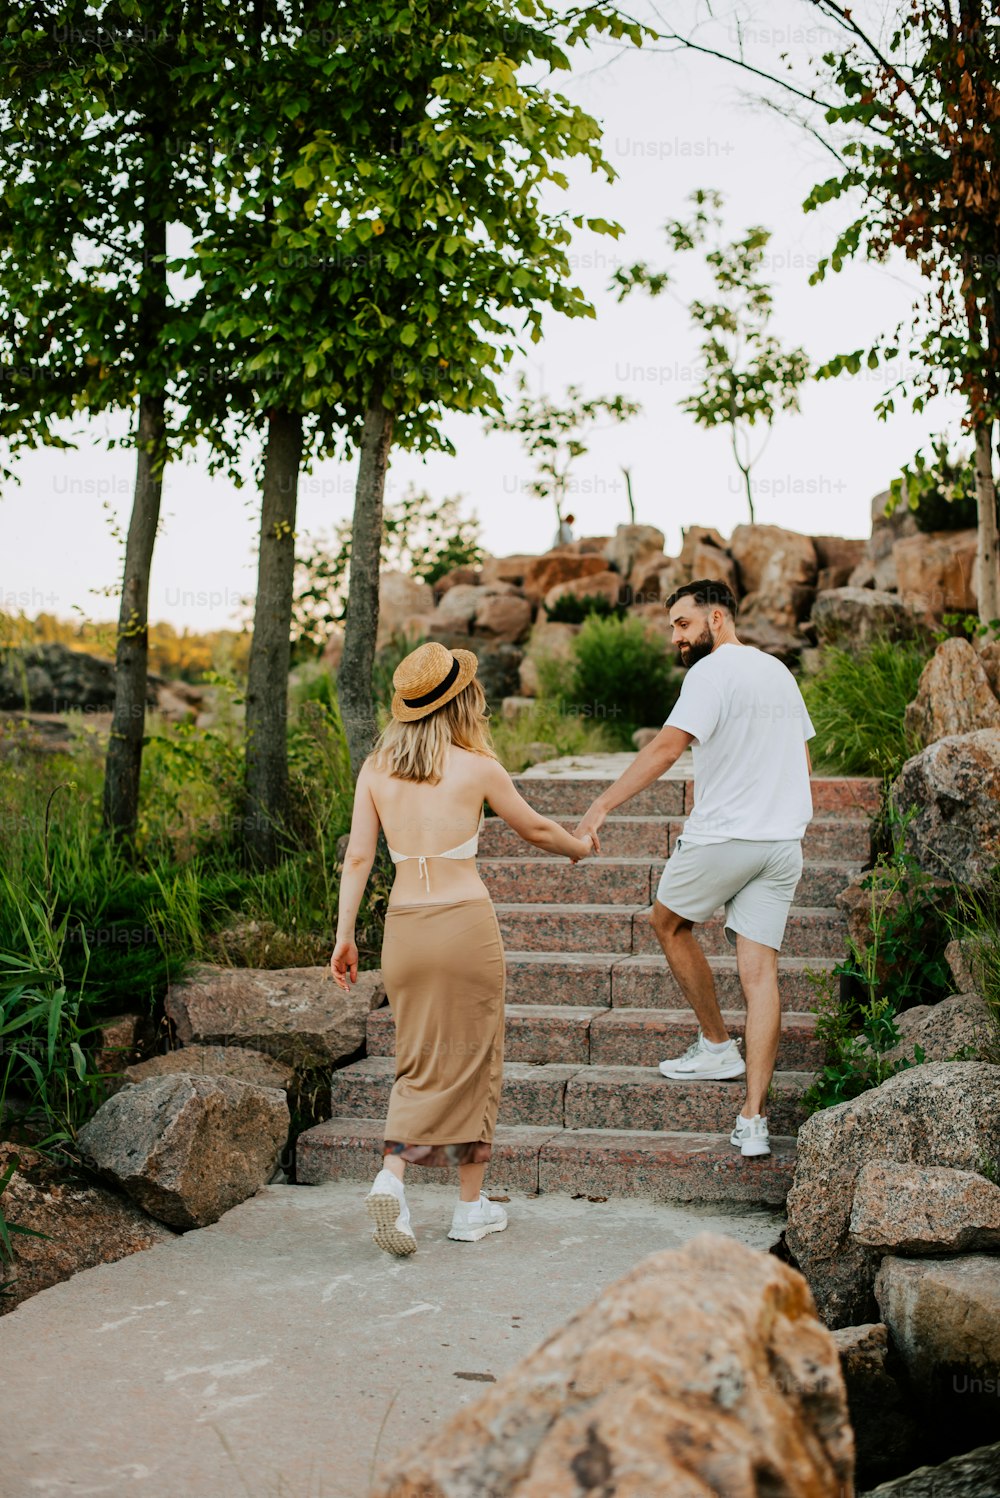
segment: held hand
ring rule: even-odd
[[[595,846],[596,840],[593,834],[588,833],[585,837],[576,839],[579,845],[579,851],[570,856],[570,862],[574,864],[584,858],[591,855],[595,850]]]
[[[605,814],[594,805],[592,805],[574,830],[574,836],[581,838],[591,837],[594,854],[600,854],[599,830],[605,819]]]
[[[334,979],[343,990],[349,991],[348,974],[352,983],[356,983],[359,955],[355,941],[339,940],[335,946],[330,965]]]

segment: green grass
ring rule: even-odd
[[[856,652],[838,647],[825,647],[820,670],[799,683],[816,735],[809,743],[815,773],[841,775],[896,775],[903,762],[923,746],[904,730],[904,708],[916,697],[921,672],[934,647],[879,638],[865,649]]]

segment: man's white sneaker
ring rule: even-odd
[[[725,1050],[712,1052],[708,1047],[699,1028],[697,1039],[680,1058],[662,1060],[658,1068],[662,1075],[674,1079],[696,1079],[713,1080],[735,1078],[745,1074],[746,1066],[735,1039],[730,1040]]]
[[[384,1167],[377,1175],[365,1202],[367,1214],[374,1223],[373,1240],[379,1248],[389,1253],[401,1256],[413,1253],[417,1246],[415,1236],[410,1225],[410,1217],[402,1182]]]
[[[507,1215],[501,1206],[489,1200],[485,1195],[481,1194],[477,1202],[465,1202],[460,1200],[456,1205],[448,1238],[453,1240],[471,1242],[478,1241],[489,1234],[503,1231],[508,1225]]]
[[[766,1117],[759,1114],[748,1120],[739,1114],[729,1142],[741,1148],[741,1153],[744,1157],[770,1155],[769,1135]]]

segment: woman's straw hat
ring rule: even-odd
[[[476,674],[478,663],[475,653],[463,649],[449,650],[440,642],[428,641],[407,655],[393,673],[394,693],[391,706],[392,716],[400,722],[413,722],[431,714],[460,693]]]

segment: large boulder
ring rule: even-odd
[[[577,597],[596,596],[606,598],[611,605],[617,605],[622,594],[623,580],[619,573],[605,570],[554,585],[544,596],[544,605],[546,609],[551,609],[560,597],[569,595]]]
[[[906,827],[903,844],[925,871],[965,884],[982,885],[1000,859],[1000,729],[988,728],[939,739],[905,762],[889,793],[897,815],[916,809]]]
[[[414,616],[423,617],[433,615],[435,608],[435,597],[431,586],[407,573],[391,569],[381,571],[379,582],[379,614],[377,634],[377,648],[381,648],[390,641],[393,635],[403,632],[405,624]]]
[[[540,691],[539,662],[543,660],[556,660],[568,663],[573,660],[573,641],[582,626],[578,624],[551,622],[539,617],[533,626],[520,667],[519,691],[522,696],[537,697]]]
[[[168,1016],[175,1024],[180,1045],[244,1045],[263,1052],[297,1068],[327,1066],[355,1052],[365,1038],[368,1013],[386,1001],[380,970],[361,972],[346,993],[335,984],[329,966],[269,970],[220,968],[205,964],[195,969],[186,980],[169,985],[164,1005]]]
[[[887,1472],[898,1471],[914,1444],[916,1425],[907,1409],[907,1400],[898,1378],[898,1361],[889,1345],[888,1331],[884,1323],[868,1323],[835,1330],[832,1334],[839,1356],[847,1393],[850,1417],[855,1436],[858,1472],[873,1480]]]
[[[506,582],[520,588],[530,567],[539,560],[535,554],[515,554],[499,558],[488,555],[484,558],[480,571],[480,581],[485,584],[496,582]]]
[[[266,1185],[275,1172],[288,1137],[290,1114],[284,1091],[220,1076],[181,1073],[148,1079],[114,1094],[78,1132],[77,1141],[82,1157],[102,1175],[121,1187],[143,1210],[159,1220],[180,1229],[207,1225]]]
[[[912,603],[931,619],[949,612],[974,612],[977,607],[975,587],[975,564],[977,545],[977,530],[970,530],[918,533],[894,542],[892,550],[898,590],[903,599]]]
[[[885,1253],[910,1255],[1000,1249],[1000,1189],[977,1172],[872,1159],[863,1166],[857,1177],[849,1231],[857,1242]]]
[[[795,1173],[787,1201],[787,1246],[809,1281],[821,1314],[832,1327],[877,1320],[872,1289],[880,1254],[851,1237],[850,1222],[859,1172],[870,1161],[891,1161],[978,1171],[982,1161],[1000,1159],[1000,1068],[981,1062],[938,1063],[906,1069],[853,1100],[814,1113],[799,1127]]]
[[[733,558],[725,551],[704,541],[697,541],[691,550],[691,565],[690,580],[710,579],[720,581],[726,584],[738,600],[740,595],[740,587],[737,566]]]
[[[774,525],[745,524],[736,527],[730,540],[729,551],[737,565],[741,591],[744,595],[741,613],[759,613],[780,629],[793,633],[798,621],[806,617],[813,598],[817,572],[817,554],[812,538]]]
[[[906,730],[923,746],[945,737],[986,728],[1000,728],[1000,705],[978,654],[968,642],[959,638],[950,638],[940,643],[922,671],[916,698],[907,705],[904,717]]]
[[[526,598],[512,593],[504,595],[483,590],[487,595],[479,601],[475,615],[475,628],[477,633],[495,640],[515,643],[523,639],[530,629],[532,621],[532,605]]]
[[[990,1443],[962,1453],[934,1466],[924,1465],[900,1477],[881,1483],[875,1488],[859,1494],[857,1498],[996,1498],[1000,1487],[1000,1443]]]
[[[634,1268],[417,1449],[392,1461],[376,1479],[371,1498],[425,1498],[480,1494],[501,1498],[569,1498],[573,1495],[723,1494],[731,1498],[838,1498],[852,1490],[853,1448],[843,1381],[833,1340],[817,1320],[804,1280],[777,1259],[722,1236],[702,1234],[680,1249],[653,1254]]]
[[[60,713],[74,709],[91,712],[113,709],[114,703],[114,661],[80,650],[75,650],[59,642],[41,642],[24,645],[0,647],[0,710],[31,710],[42,713]],[[146,701],[148,706],[156,706],[156,678],[150,676],[147,686]]]
[[[944,1425],[951,1423],[965,1446],[992,1438],[997,1432],[996,1413],[1000,1360],[1000,1261],[991,1255],[970,1255],[911,1259],[892,1256],[883,1258],[874,1287],[882,1317],[905,1364],[910,1384],[925,1412]]]
[[[853,586],[873,587],[879,590],[895,591],[898,586],[893,548],[897,540],[919,533],[916,518],[905,503],[896,506],[891,515],[886,515],[885,508],[891,492],[887,490],[875,495],[871,503],[871,534],[865,548],[865,557],[858,562],[846,581]]]
[[[968,991],[951,995],[934,1004],[913,1006],[898,1015],[896,1022],[900,1037],[899,1043],[884,1053],[886,1062],[901,1058],[912,1059],[916,1047],[920,1048],[926,1060],[985,1059],[987,1051],[996,1044],[999,1021],[977,991]]]
[[[618,525],[615,536],[606,544],[603,555],[609,566],[631,581],[633,572],[644,567],[652,559],[662,556],[665,538],[663,532],[652,525]]]
[[[520,647],[508,641],[499,640],[486,642],[471,641],[469,648],[474,646],[478,661],[477,675],[491,709],[496,708],[503,699],[519,690],[519,676],[523,653]]]
[[[191,1045],[177,1048],[126,1068],[123,1085],[136,1085],[150,1078],[183,1073],[199,1076],[224,1076],[274,1089],[287,1090],[293,1085],[294,1069],[257,1050],[240,1046],[211,1046]]]
[[[897,595],[879,590],[856,587],[842,586],[817,593],[810,616],[819,644],[862,650],[879,634],[895,639],[909,639],[920,630],[920,617],[911,605],[904,603]]]
[[[678,559],[688,581],[702,576],[695,566],[696,553],[705,547],[717,550],[725,554],[727,549],[727,543],[720,533],[713,527],[690,525],[682,529],[682,548]]]
[[[558,585],[608,573],[608,564],[602,555],[582,555],[566,550],[559,550],[546,553],[533,559],[524,570],[522,588],[527,598],[536,603]],[[619,585],[623,579],[618,576]]]
[[[11,1165],[16,1166],[2,1196],[3,1211],[8,1220],[32,1231],[10,1235],[14,1261],[3,1263],[4,1294],[0,1298],[0,1315],[11,1310],[40,1291],[68,1279],[81,1270],[103,1265],[174,1239],[175,1232],[143,1213],[133,1203],[92,1180],[79,1167],[61,1167],[30,1147],[0,1141],[0,1179]]]
[[[834,588],[845,585],[852,571],[865,558],[867,543],[865,539],[823,535],[812,537],[817,559],[817,587]]]

